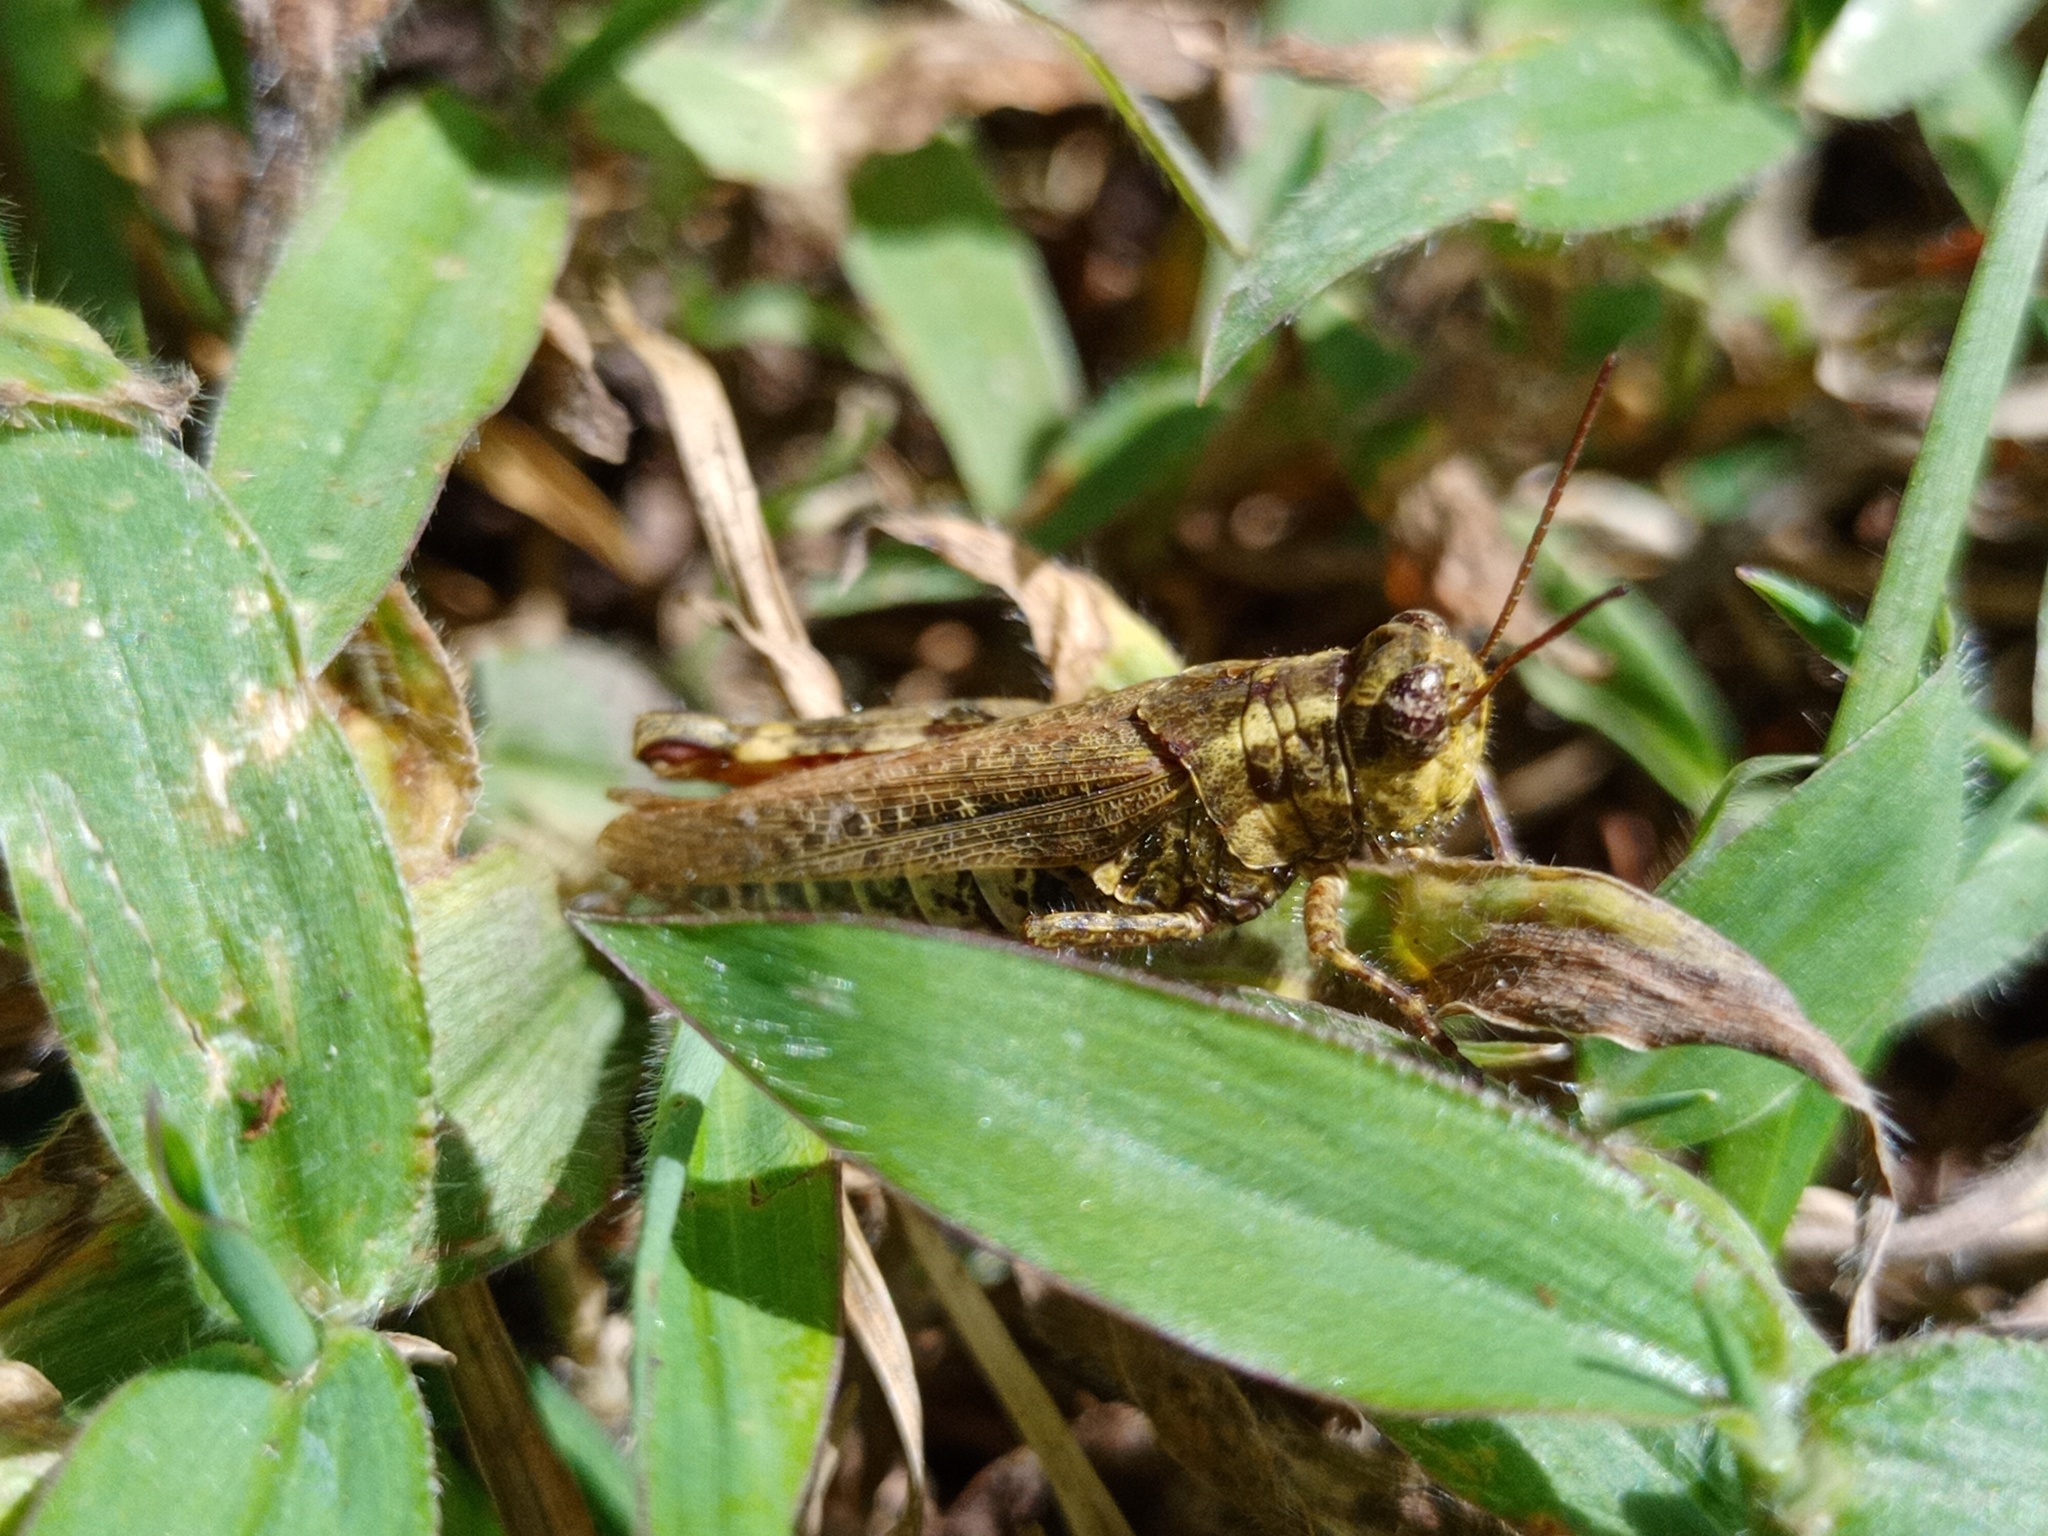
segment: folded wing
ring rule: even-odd
[[[1105,860],[1154,823],[1196,802],[1186,773],[1158,751],[1132,710],[1132,691],[1001,722],[915,749],[809,769],[709,799],[636,807],[607,827],[598,844],[609,869],[649,892],[757,881],[928,875],[968,869],[1084,867]]]

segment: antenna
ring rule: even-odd
[[[1504,605],[1477,657],[1481,667],[1486,666],[1488,656],[1501,638],[1517,606],[1532,572],[1541,547],[1565,489],[1574,471],[1618,360],[1618,353],[1610,353],[1604,361],[1595,380],[1574,436],[1553,483]],[[1526,645],[1513,659],[1517,660],[1535,647]]]
[[[1455,725],[1470,715],[1480,703],[1516,665],[1565,633],[1600,606],[1624,595],[1631,589],[1625,584],[1619,584],[1582,603],[1535,638],[1516,649],[1489,671],[1486,682],[1462,700],[1449,717],[1447,723]]]

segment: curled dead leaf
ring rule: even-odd
[[[1640,1050],[1691,1044],[1723,1046],[1776,1060],[1810,1077],[1854,1114],[1860,1127],[1864,1198],[1849,1329],[1852,1349],[1873,1341],[1879,1260],[1895,1214],[1896,1173],[1885,1118],[1875,1094],[1837,1043],[1808,1020],[1790,990],[1753,956],[1692,916],[1623,881],[1585,870],[1420,854],[1376,870],[1389,917],[1389,955],[1433,1010],[1574,1038],[1594,1036]]]
[[[402,585],[395,583],[321,676],[322,700],[344,729],[386,821],[404,876],[412,884],[448,866],[482,787],[477,748],[466,699],[439,640]]]
[[[457,461],[455,471],[499,500],[594,557],[625,581],[639,586],[644,578],[643,566],[621,513],[585,474],[542,434],[518,418],[502,412],[481,423],[474,443]]]
[[[842,715],[846,708],[837,675],[811,643],[782,576],[762,515],[759,497],[731,406],[715,371],[701,355],[678,340],[644,326],[616,284],[604,294],[606,320],[653,377],[709,549],[720,574],[735,596],[734,627],[768,664],[795,715],[807,717]]]
[[[929,550],[955,568],[1006,593],[1022,612],[1036,649],[1051,675],[1053,703],[1064,703],[1178,671],[1183,664],[1169,643],[1100,579],[1037,553],[1003,530],[963,518],[930,514],[897,513],[880,518],[874,526],[895,539]]]

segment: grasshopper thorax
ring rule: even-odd
[[[1482,698],[1474,709],[1460,708],[1487,685],[1487,674],[1469,648],[1453,637],[1444,621],[1432,612],[1413,610],[1400,613],[1372,632],[1353,655],[1339,710],[1339,733],[1353,781],[1360,839],[1364,843],[1408,841],[1443,826],[1472,795],[1483,753],[1490,702]]]

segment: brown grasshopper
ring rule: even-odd
[[[1311,952],[1378,995],[1414,1035],[1451,1049],[1423,998],[1348,948],[1341,914],[1349,862],[1433,842],[1473,797],[1481,776],[1491,691],[1512,666],[1622,589],[1603,594],[1489,668],[1588,433],[1615,360],[1603,367],[1497,623],[1476,654],[1430,611],[1400,612],[1350,651],[1206,665],[1067,706],[992,700],[745,728],[699,714],[648,714],[637,725],[635,753],[664,777],[717,779],[739,787],[719,798],[680,800],[644,794],[600,836],[606,865],[638,890],[703,911],[851,910],[954,926],[1003,928],[1043,947],[1103,948],[1192,939],[1265,912],[1298,877],[1309,880],[1302,913]]]

